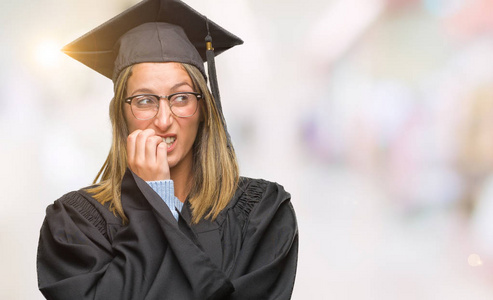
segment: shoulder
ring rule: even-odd
[[[51,205],[47,208],[54,207],[58,207],[62,206],[67,209],[68,208],[72,209],[76,211],[87,218],[89,218],[93,216],[100,215],[104,218],[110,221],[116,217],[110,211],[108,205],[104,205],[100,203],[89,194],[86,190],[88,188],[83,188],[76,191],[72,191],[64,195],[57,200]]]
[[[294,211],[290,202],[291,196],[280,184],[262,179],[257,179],[245,177],[241,177],[239,183],[235,196],[230,204],[236,215],[245,220],[250,218],[255,215],[259,215],[263,218],[273,217],[279,210],[285,210],[287,209],[294,221],[295,219]]]
[[[256,247],[264,247],[257,243],[262,240],[267,241],[263,245],[271,249],[270,250],[262,249],[268,253],[275,253],[272,255],[277,256],[289,250],[296,243],[298,235],[298,227],[295,212],[291,203],[291,197],[281,184],[260,179],[246,178],[242,177],[240,183],[237,194],[237,198],[233,205],[232,214],[237,221],[238,227],[241,231],[242,241],[257,241],[249,246]]]
[[[284,188],[283,186],[275,182],[268,181],[263,179],[257,179],[246,177],[240,177],[239,184],[236,193],[235,198],[238,198],[237,202],[246,201],[251,202],[258,203],[266,199],[271,199],[269,201],[273,201],[280,202],[289,201],[291,196]]]
[[[108,206],[103,205],[95,199],[83,188],[79,190],[67,193],[61,197],[52,204],[47,207],[46,212],[46,223],[56,224],[57,227],[62,226],[69,220],[70,223],[81,226],[88,226],[95,229],[101,233],[106,239],[110,239],[111,232],[115,230],[109,230],[109,227],[119,227],[122,221],[114,215],[108,208]]]

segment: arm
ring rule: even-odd
[[[295,214],[289,199],[290,195],[284,191],[281,186],[271,184],[267,189],[263,198],[253,209],[249,217],[241,252],[231,277],[235,290],[230,299],[290,299],[294,284],[297,264],[298,248],[298,232]]]
[[[112,295],[97,290],[99,282],[108,280],[113,275],[107,271],[110,265],[122,265],[124,258],[115,256],[112,243],[88,220],[98,219],[104,223],[106,222],[94,207],[80,194],[75,191],[66,195],[47,208],[46,217],[41,229],[37,257],[38,284],[41,291],[47,299],[117,299],[118,294]],[[92,206],[92,210],[78,209],[82,206]]]

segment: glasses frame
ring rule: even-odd
[[[194,112],[194,113],[188,116],[179,116],[177,115],[173,112],[171,103],[169,99],[174,96],[177,95],[184,94],[189,95],[193,95],[197,98],[197,102],[203,99],[203,95],[201,93],[193,92],[177,92],[179,93],[174,93],[166,96],[162,96],[153,94],[140,94],[129,97],[124,99],[124,102],[130,105],[131,111],[133,116],[138,120],[149,120],[155,118],[159,112],[160,104],[160,100],[162,99],[166,99],[171,112],[175,117],[182,118],[186,118],[191,117],[196,114],[199,106],[198,104]],[[137,97],[141,97],[142,96],[150,96],[154,97],[158,99],[157,105],[157,109],[156,114],[152,117],[144,119],[138,118],[135,115],[132,108],[132,100]]]

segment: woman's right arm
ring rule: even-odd
[[[150,284],[151,278],[145,278],[145,268],[149,265],[158,265],[158,260],[165,257],[164,253],[165,249],[156,248],[151,251],[138,248],[136,241],[140,238],[124,227],[114,238],[111,243],[90,220],[98,216],[97,212],[85,210],[73,205],[74,202],[92,205],[75,192],[66,195],[48,207],[45,220],[41,228],[37,259],[38,279],[39,287],[46,299],[143,299],[143,293]]]

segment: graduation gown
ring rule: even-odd
[[[122,181],[121,200],[124,211],[129,220],[127,225],[83,190],[68,193],[47,208],[46,216],[40,232],[37,260],[38,283],[40,290],[47,299],[119,299],[290,299],[293,288],[297,263],[298,233],[295,215],[290,200],[290,195],[278,184],[256,179],[242,177],[234,197],[215,221],[203,220],[196,224],[191,224],[190,206],[186,201],[177,223],[168,207],[147,183],[128,170]]]

